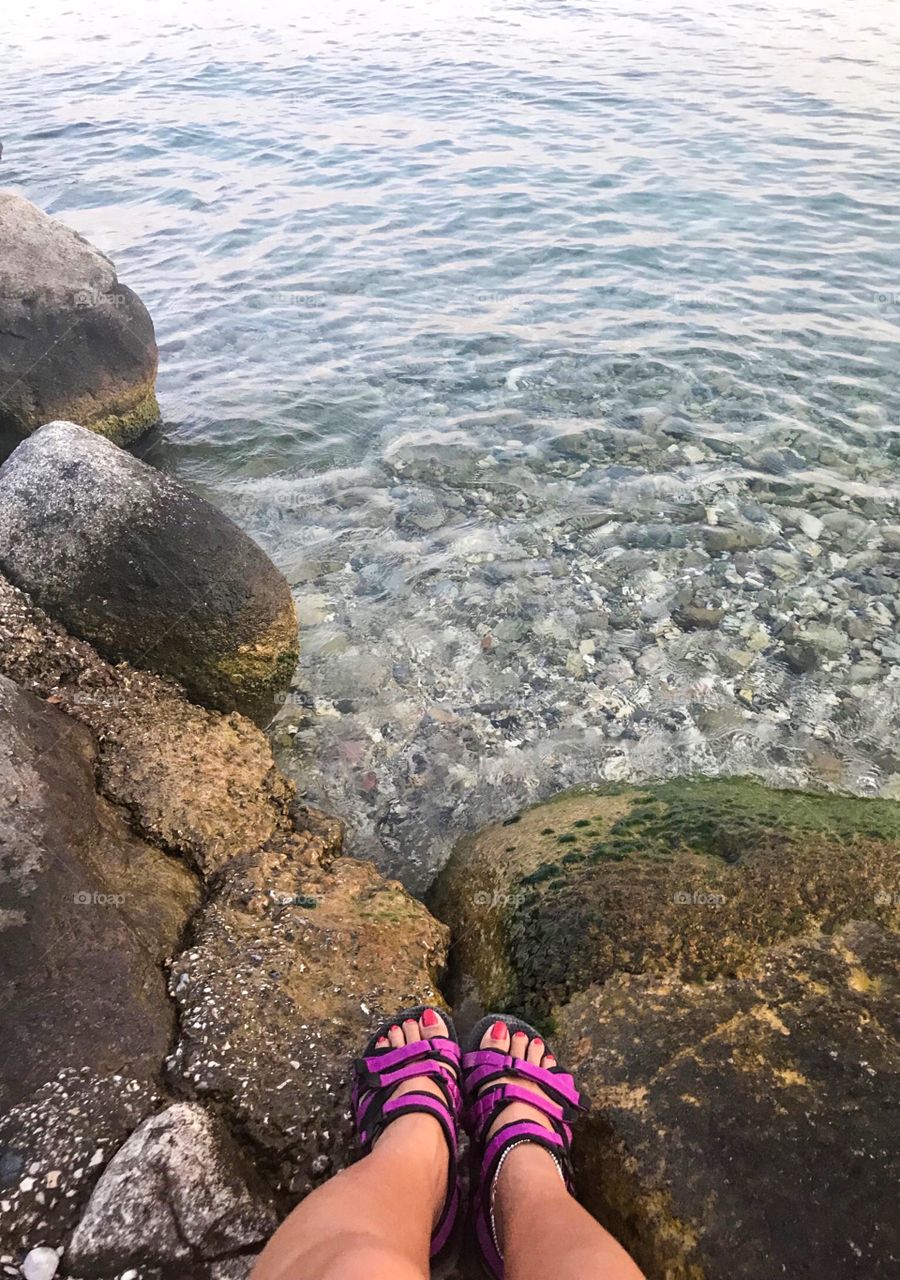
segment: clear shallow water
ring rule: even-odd
[[[421,888],[457,834],[570,783],[679,773],[752,771],[777,782],[900,796],[898,593],[900,574],[900,11],[892,1],[726,4],[720,13],[695,3],[291,4],[161,3],[119,18],[106,0],[80,7],[41,0],[0,19],[6,62],[2,178],[104,247],[153,312],[160,342],[164,435],[143,447],[146,456],[212,497],[264,545],[293,583],[302,618],[303,655],[292,693],[272,729],[284,762],[310,796],[351,820],[351,847]],[[693,629],[692,605],[723,611],[714,629]]]

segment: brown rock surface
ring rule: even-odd
[[[564,794],[459,843],[433,894],[434,910],[453,928],[457,996],[475,995],[484,1006],[510,1009],[543,1018],[577,992],[619,972],[670,972],[691,980],[734,972],[771,944],[822,929],[830,931],[853,919],[869,918],[896,929],[900,922],[900,803],[775,790],[750,779],[680,779],[637,787],[613,786]]]
[[[581,1198],[631,1250],[650,1280],[769,1280],[807,1276],[828,1280],[891,1280],[900,1273],[900,1222],[894,1200],[900,1174],[900,938],[868,922],[771,950],[741,976],[697,985],[669,977],[623,975],[580,993],[559,1013],[558,1049],[593,1100],[593,1111],[577,1132],[578,1181]]]
[[[154,1077],[174,1030],[173,1010],[166,998],[162,962],[177,949],[188,918],[199,902],[198,886],[188,868],[132,834],[119,811],[96,793],[94,781],[95,752],[92,738],[85,728],[0,676],[0,952],[4,981],[0,1021],[0,1098],[6,1106],[20,1101],[66,1068],[88,1065],[96,1075],[127,1074],[144,1080]]]
[[[298,1195],[342,1166],[355,1150],[348,1119],[349,1064],[379,1017],[418,1003],[442,1001],[435,986],[446,957],[447,931],[396,882],[386,881],[370,864],[340,857],[325,869],[316,837],[298,837],[298,842],[246,856],[222,873],[213,897],[195,921],[190,943],[173,964],[169,987],[178,1006],[180,1034],[169,1072],[198,1096],[223,1103],[234,1125],[259,1147],[261,1161],[280,1188]]]
[[[188,703],[174,684],[125,664],[110,665],[88,644],[71,637],[0,574],[0,671],[54,704],[94,732],[98,743],[98,773],[103,793],[127,808],[142,835],[191,859],[204,874],[210,874],[232,857],[291,830],[292,786],[275,768],[268,742],[259,729],[240,715],[223,716]]]

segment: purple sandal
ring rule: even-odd
[[[432,1235],[430,1254],[434,1260],[448,1249],[459,1218],[460,1192],[457,1164],[459,1122],[462,1106],[459,1084],[461,1049],[451,1020],[445,1012],[440,1014],[448,1028],[448,1035],[406,1044],[398,1048],[375,1048],[376,1040],[387,1035],[390,1027],[409,1019],[419,1020],[428,1005],[401,1011],[393,1020],[383,1024],[370,1038],[362,1058],[355,1060],[351,1101],[354,1120],[363,1150],[367,1155],[387,1126],[402,1115],[421,1113],[433,1115],[441,1125],[447,1141],[449,1154],[448,1191],[440,1218]],[[425,1077],[439,1085],[442,1096],[411,1091],[398,1097],[391,1097],[398,1083],[414,1077]]]
[[[494,1184],[503,1159],[514,1146],[526,1141],[544,1147],[553,1156],[568,1191],[574,1193],[570,1152],[572,1133],[570,1125],[578,1110],[587,1109],[571,1075],[558,1066],[548,1068],[536,1066],[493,1049],[479,1047],[488,1028],[499,1020],[505,1023],[511,1034],[522,1030],[531,1040],[541,1034],[524,1021],[502,1014],[490,1014],[472,1030],[462,1062],[466,1107],[466,1126],[472,1142],[472,1206],[475,1241],[485,1270],[496,1280],[503,1280],[504,1265],[494,1232],[492,1203]],[[552,1131],[535,1121],[514,1121],[501,1126],[486,1144],[485,1136],[501,1111],[512,1101],[524,1102],[542,1112],[552,1123]],[[544,1097],[513,1082],[491,1083],[508,1076],[537,1084],[548,1096]]]

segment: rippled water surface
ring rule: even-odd
[[[726,3],[393,3],[163,3],[141,7],[24,2],[0,20],[5,56],[2,178],[105,248],[151,309],[159,333],[164,433],[144,453],[217,501],[264,545],[290,579],[300,607],[304,651],[292,693],[272,729],[284,762],[309,795],[351,820],[351,846],[421,887],[455,835],[568,783],[677,773],[752,771],[781,782],[900,796],[898,592],[900,501],[900,8],[892,0]]]

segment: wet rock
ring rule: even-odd
[[[697,985],[670,977],[623,975],[579,993],[559,1014],[557,1052],[573,1068],[594,1104],[576,1137],[577,1180],[582,1201],[627,1245],[650,1279],[702,1276],[706,1280],[754,1280],[803,1275],[888,1280],[900,1272],[900,1233],[892,1193],[900,1173],[900,1053],[895,1030],[900,1016],[900,938],[871,924],[851,924],[836,936],[816,936],[766,952],[739,975]]]
[[[123,1073],[151,1079],[166,1052],[174,1029],[173,1010],[167,999],[161,964],[177,948],[185,923],[200,900],[196,882],[186,867],[133,835],[118,809],[97,794],[95,783],[96,751],[89,731],[0,676],[0,944],[6,996],[0,1015],[0,1038],[5,1046],[0,1067],[0,1095],[7,1106],[22,1100],[65,1068],[89,1066],[95,1074]]]
[[[79,1069],[65,1068],[25,1100],[9,1108],[0,1118],[0,1253],[22,1258],[36,1247],[61,1247],[77,1221],[107,1161],[132,1130],[163,1103],[154,1082],[116,1074],[97,1075],[87,1066]],[[61,1036],[65,1024],[47,1027],[48,1043]]]
[[[804,625],[800,638],[813,646],[828,658],[837,658],[846,653],[848,646],[848,636],[837,627],[829,624],[810,622]]]
[[[115,1154],[97,1184],[66,1251],[66,1266],[80,1276],[115,1275],[132,1266],[162,1267],[164,1275],[183,1276],[197,1266],[240,1253],[256,1252],[279,1223],[273,1202],[220,1120],[195,1103],[181,1102],[144,1122]]]
[[[59,1255],[55,1249],[45,1246],[39,1246],[29,1251],[22,1264],[21,1273],[25,1280],[53,1280],[59,1266]]]
[[[900,925],[900,899],[880,896],[900,880],[900,805],[894,802],[773,790],[747,779],[681,780],[638,787],[616,786],[566,794],[524,812],[513,826],[493,826],[459,843],[433,894],[433,910],[452,927],[455,996],[475,995],[486,1008],[513,1009],[542,1018],[575,993],[618,972],[674,973],[687,980],[707,980],[754,960],[762,948],[817,928],[836,929],[848,920],[869,918],[894,927]]]
[[[721,608],[712,608],[689,604],[672,611],[672,620],[683,630],[713,630],[717,628],[725,616],[725,610]]]
[[[339,857],[326,871],[316,844],[295,844],[264,850],[237,860],[222,873],[214,895],[195,921],[191,944],[171,966],[170,989],[179,1011],[179,1036],[169,1067],[170,1077],[202,1099],[214,1099],[260,1152],[260,1163],[276,1187],[299,1195],[340,1167],[354,1150],[348,1119],[348,1060],[378,1018],[406,1006],[440,1000],[435,985],[445,960],[448,932],[395,882],[384,880],[370,864]]]
[[[794,642],[785,644],[783,652],[786,665],[796,674],[807,674],[817,669],[820,663],[820,656],[816,647],[812,643]]]
[[[176,849],[208,877],[230,858],[293,830],[294,823],[309,831],[309,811],[302,805],[292,819],[293,789],[277,771],[265,736],[245,718],[206,711],[187,702],[173,684],[124,664],[109,666],[89,644],[72,638],[0,574],[0,671],[91,730],[96,739],[96,768],[104,794],[126,808],[142,836],[168,849]],[[324,843],[339,841],[334,819]]]
[[[0,471],[0,569],[57,620],[113,660],[125,659],[179,681],[194,700],[215,708],[270,718],[276,699],[290,684],[298,652],[294,605],[286,581],[256,544],[211,505],[90,431],[63,421],[45,426],[17,448]]]
[[[764,530],[751,525],[735,527],[714,527],[706,529],[703,536],[706,550],[711,553],[732,553],[743,550],[764,547],[771,539]]]
[[[6,191],[0,194],[0,243],[4,244],[0,272],[0,426],[26,436],[45,423],[65,416],[121,444],[134,440],[160,417],[155,392],[157,349],[152,322],[141,300],[119,280],[112,262],[76,233],[19,196]]]

